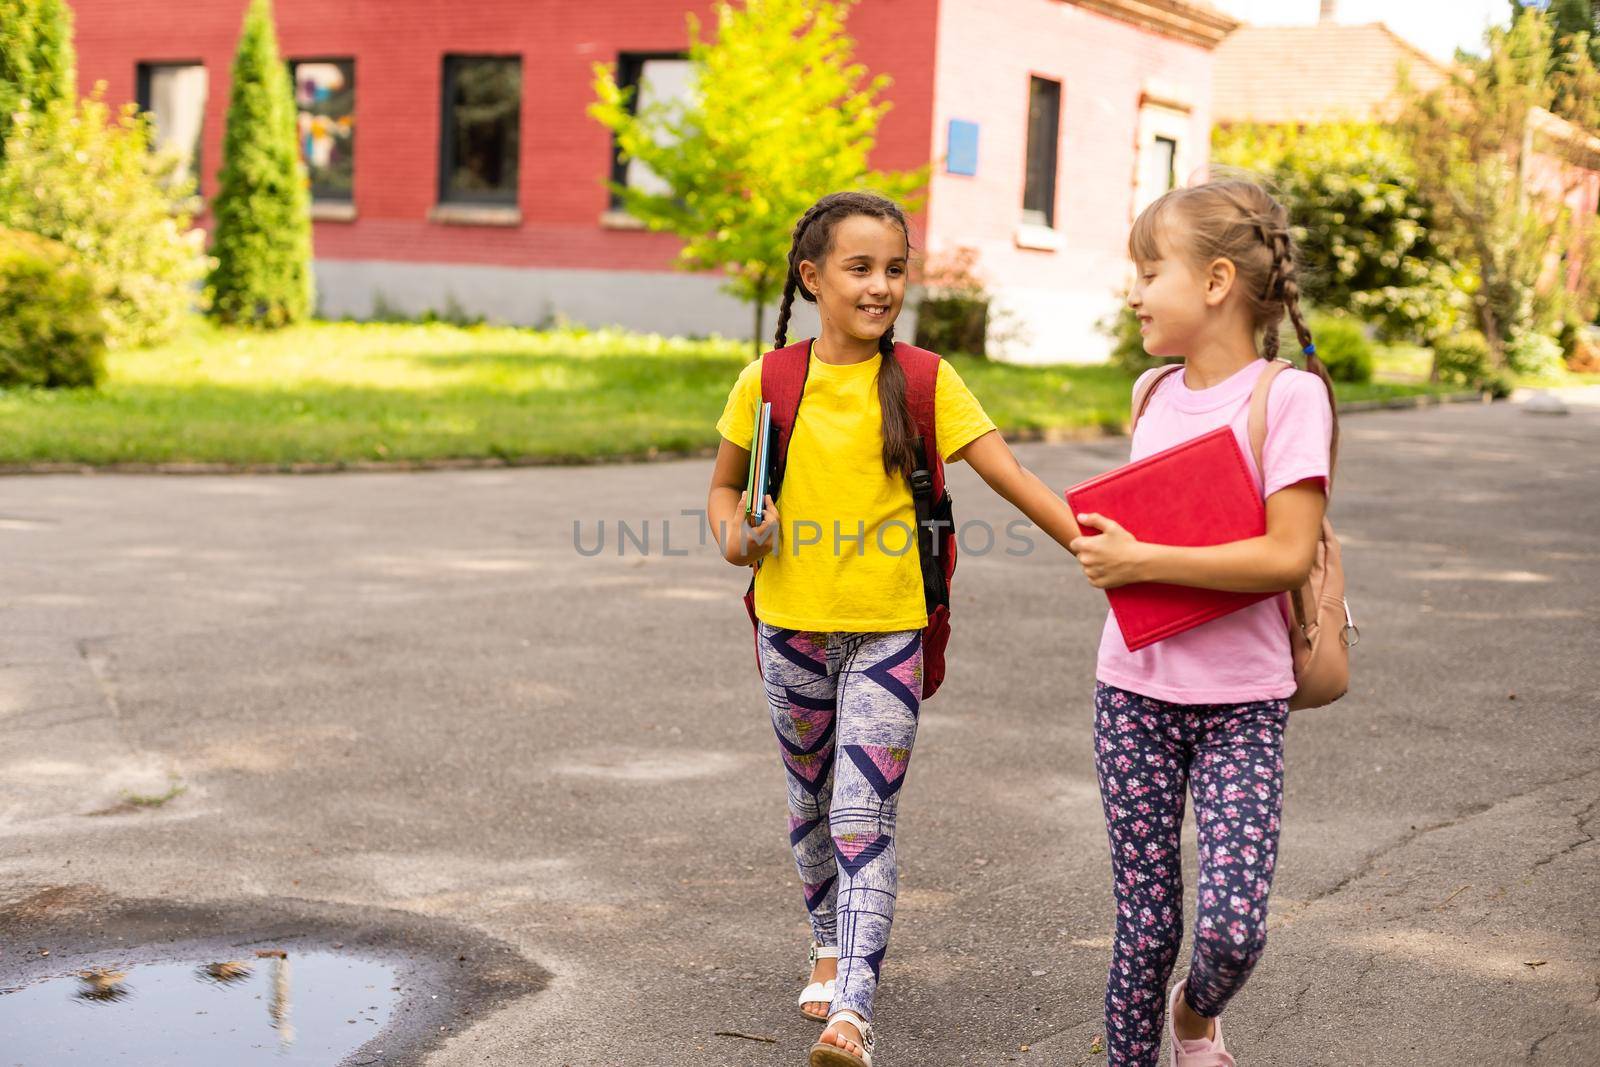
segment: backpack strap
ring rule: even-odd
[[[1264,494],[1265,480],[1264,449],[1268,428],[1268,403],[1271,386],[1278,374],[1293,366],[1287,360],[1275,359],[1262,371],[1252,391],[1248,421],[1248,439],[1257,470],[1259,484]]]
[[[923,450],[919,457],[932,478],[931,497],[936,500],[943,494],[944,484],[943,465],[937,450],[936,395],[938,371],[942,359],[938,354],[903,343],[895,343],[895,359],[900,363],[907,380],[907,404],[919,438],[913,446]]]
[[[952,530],[945,528],[950,522],[942,459],[937,446],[936,392],[941,357],[936,353],[903,343],[895,343],[894,356],[904,372],[907,384],[907,403],[917,434],[913,444],[917,462],[910,481],[917,526],[917,537],[926,606],[931,613],[936,606],[949,604],[948,561],[940,557],[952,550],[949,539]]]
[[[773,405],[774,446],[768,458],[768,476],[769,494],[776,502],[780,492],[786,465],[788,450],[808,375],[810,356],[810,340],[804,340],[767,353],[763,358],[761,373],[761,399]]]
[[[1252,393],[1248,429],[1249,440],[1263,487],[1265,478],[1263,457],[1268,425],[1268,396],[1273,380],[1282,370],[1293,367],[1292,362],[1280,358],[1273,361],[1261,374]],[[1336,454],[1329,454],[1328,494],[1330,498],[1337,458]],[[1328,386],[1330,406],[1336,410],[1336,399],[1330,386]]]
[[[1132,403],[1132,413],[1129,429],[1130,437],[1140,419],[1145,412],[1156,390],[1164,380],[1183,369],[1184,363],[1179,363],[1161,369],[1150,376],[1143,388],[1137,388]]]
[[[1252,391],[1248,421],[1248,436],[1263,495],[1265,491],[1264,449],[1268,428],[1268,403],[1271,386],[1278,375],[1286,369],[1292,368],[1294,364],[1280,358],[1271,361],[1260,375]],[[1304,633],[1309,621],[1308,612],[1303,592],[1299,587],[1289,591],[1288,599],[1293,621]],[[1328,489],[1331,496],[1332,459],[1330,456],[1330,471]],[[1323,537],[1327,529],[1325,519]]]

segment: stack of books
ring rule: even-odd
[[[747,512],[752,523],[758,525],[763,521],[764,501],[770,488],[772,408],[771,402],[762,402],[757,416],[747,479]]]

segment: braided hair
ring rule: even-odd
[[[855,216],[875,217],[899,228],[906,236],[909,253],[909,227],[903,210],[891,200],[868,192],[841,192],[825,196],[804,213],[795,226],[787,259],[787,272],[774,335],[775,348],[783,348],[787,342],[787,333],[796,294],[815,305],[817,297],[802,284],[799,266],[806,261],[821,266],[832,248],[833,231],[840,221]],[[883,464],[889,474],[901,473],[909,477],[916,465],[914,443],[916,431],[907,400],[907,384],[904,370],[895,356],[892,322],[877,341],[882,360],[877,381],[883,428]]]
[[[1234,263],[1238,284],[1260,339],[1260,350],[1267,360],[1279,358],[1281,325],[1287,315],[1305,358],[1306,370],[1323,379],[1334,415],[1330,465],[1336,460],[1339,436],[1338,412],[1331,377],[1318,355],[1303,312],[1298,275],[1298,255],[1286,208],[1262,186],[1246,178],[1225,178],[1170,191],[1155,201],[1135,220],[1128,251],[1137,261],[1162,258],[1161,238],[1166,222],[1175,215],[1183,220],[1183,250],[1195,264],[1207,264],[1220,257]]]

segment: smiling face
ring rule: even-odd
[[[857,340],[875,342],[892,326],[902,307],[905,292],[908,250],[906,233],[887,219],[864,215],[853,215],[836,222],[831,237],[831,245],[822,262],[803,261],[800,265],[801,282],[815,298],[825,332],[830,326]]]
[[[1172,248],[1171,241],[1163,235],[1156,257],[1137,261],[1137,276],[1128,296],[1128,304],[1138,316],[1144,348],[1149,355],[1159,357],[1185,357],[1207,327],[1209,321],[1208,278],[1196,269],[1189,257]]]

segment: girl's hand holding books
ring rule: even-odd
[[[1076,517],[1080,527],[1091,527],[1102,532],[1096,536],[1080,536],[1071,542],[1070,548],[1092,586],[1102,589],[1114,588],[1146,580],[1142,570],[1147,557],[1147,547],[1113,520],[1097,514],[1083,514]]]
[[[759,524],[752,523],[747,506],[748,492],[741,493],[738,510],[740,518],[738,529],[734,535],[724,539],[724,555],[729,562],[739,566],[751,566],[772,552],[777,545],[779,514],[770,495],[765,496],[762,520]]]

